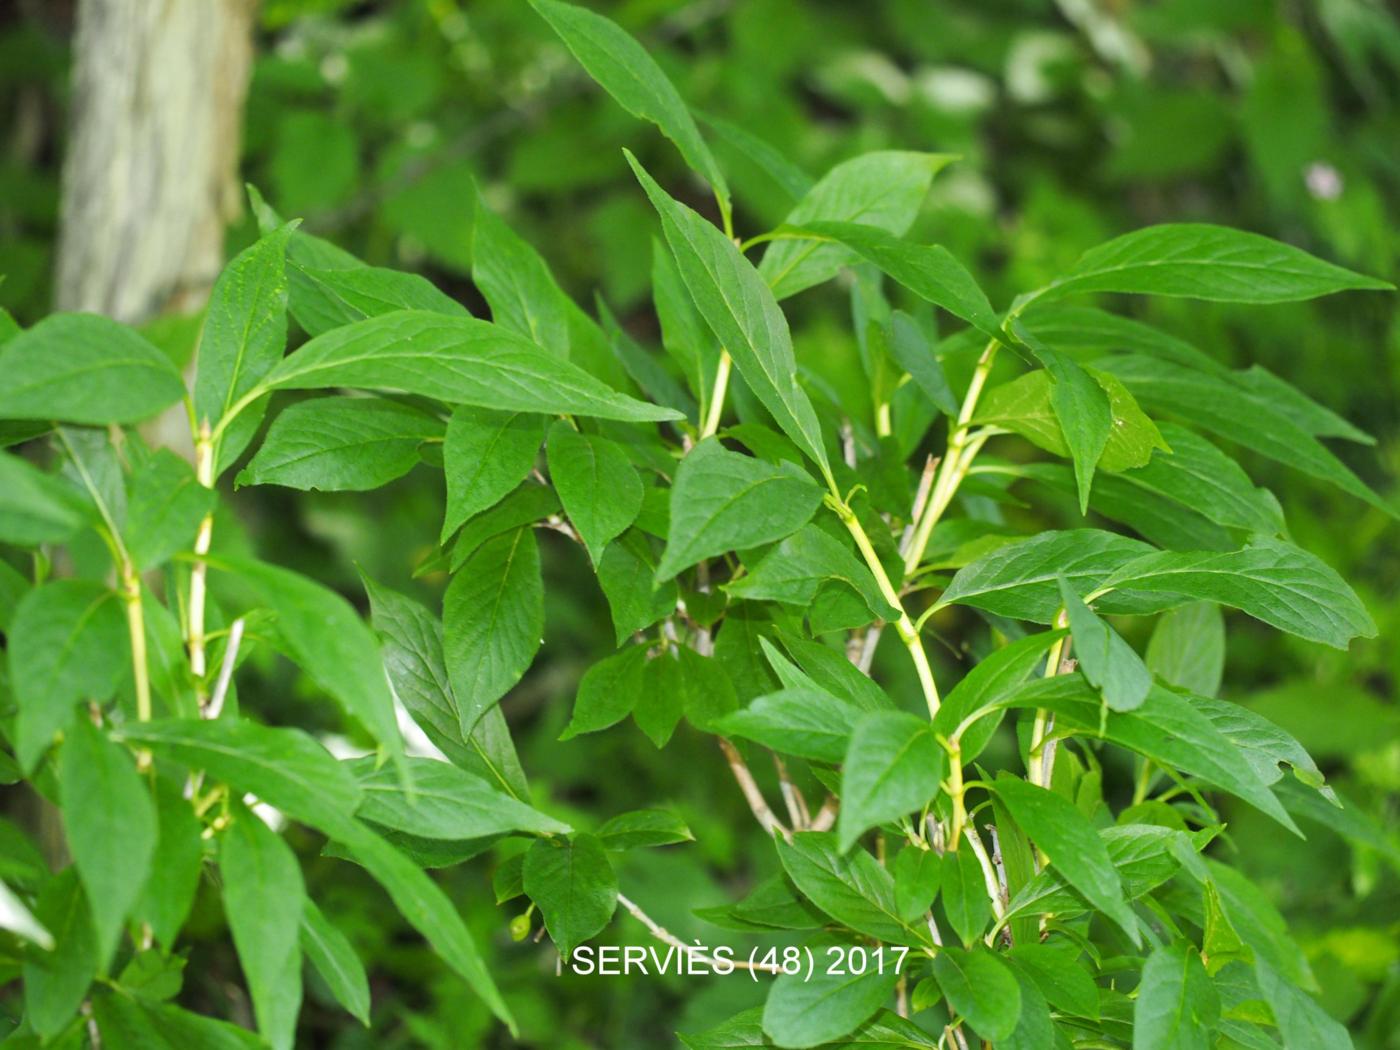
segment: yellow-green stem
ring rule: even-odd
[[[125,607],[132,654],[133,675],[136,697],[138,722],[149,721],[152,715],[148,663],[140,580],[133,566],[128,562],[122,567],[122,597]]]
[[[906,574],[914,572],[920,564],[934,527],[950,503],[971,464],[972,457],[966,455],[971,424],[979,398],[992,368],[999,343],[991,339],[984,349],[977,363],[948,444],[932,494],[922,516],[916,525],[914,534],[905,558]]]
[[[949,780],[950,796],[952,804],[952,814],[947,849],[956,852],[967,818],[965,803],[965,792],[960,741],[955,740],[947,745],[950,768]]]
[[[202,706],[208,694],[204,679],[207,671],[206,656],[205,618],[207,566],[204,560],[211,548],[213,519],[210,513],[201,521],[194,544],[195,562],[191,571],[189,605],[188,635],[187,639],[191,670],[196,682],[196,693]],[[213,447],[206,423],[196,442],[196,472],[198,482],[206,487],[213,487]]]
[[[826,499],[852,535],[886,602],[897,611],[896,630],[914,664],[931,718],[936,715],[941,702],[929,662],[920,637],[868,536],[855,513],[841,498],[833,485],[832,494]]]
[[[710,400],[700,434],[702,440],[717,433],[722,414],[733,361],[727,351],[722,350],[716,372]]]

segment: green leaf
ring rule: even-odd
[[[1170,684],[1203,696],[1213,696],[1219,691],[1225,663],[1225,628],[1219,606],[1211,602],[1195,602],[1168,611],[1158,619],[1146,650],[1146,664],[1153,674]]]
[[[1035,634],[1008,644],[983,658],[945,697],[933,722],[934,730],[950,739],[964,721],[979,711],[990,706],[1009,691],[1022,684],[1044,661],[1051,645],[1063,635],[1061,631],[1049,631]],[[977,758],[990,740],[1001,720],[1000,713],[989,713],[988,717],[976,720],[962,731],[960,743],[962,760],[967,764]]]
[[[936,795],[946,767],[945,752],[935,739],[929,722],[902,711],[879,711],[863,714],[853,727],[842,765],[841,802],[837,828],[840,848],[846,852],[867,829],[924,808]]]
[[[219,867],[222,878],[224,909],[250,995],[260,1034],[277,1050],[288,1050],[293,1044],[302,996],[300,930],[306,902],[301,869],[291,848],[256,815],[239,805],[219,844]]]
[[[669,741],[685,711],[689,684],[676,647],[669,646],[664,648],[648,661],[642,671],[642,686],[632,710],[633,722],[643,731],[658,749],[664,747]]]
[[[731,596],[751,600],[771,600],[806,607],[811,605],[821,587],[832,580],[847,584],[860,595],[873,616],[886,620],[898,619],[897,613],[884,598],[869,569],[852,554],[848,547],[816,524],[807,524],[781,542],[750,568],[750,572],[723,587]]]
[[[586,546],[594,565],[598,563],[607,544],[632,524],[641,509],[643,496],[642,482],[622,448],[612,441],[599,435],[582,433],[561,419],[551,426],[547,440],[547,457],[551,480],[570,519]]]
[[[750,740],[780,752],[831,764],[841,763],[846,753],[856,709],[820,689],[811,686],[785,689],[758,697],[747,706],[719,720],[714,727],[717,732]]]
[[[149,924],[154,938],[168,951],[173,945],[192,907],[199,882],[204,856],[201,834],[204,827],[195,815],[192,803],[184,797],[182,785],[167,777],[153,778],[157,833],[148,876],[133,909],[133,917]]]
[[[1002,615],[1048,624],[1052,622],[1061,605],[1057,580],[1062,575],[1079,594],[1091,592],[1120,567],[1150,552],[1151,548],[1137,540],[1095,529],[1044,532],[1031,538],[1004,545],[959,570],[940,598],[937,605],[968,604]],[[1116,611],[1117,604],[1111,599],[1099,604],[1107,611]]]
[[[1133,1014],[1133,1050],[1207,1050],[1214,1045],[1213,1034],[1220,1017],[1220,1000],[1194,946],[1177,943],[1152,952],[1144,965]]]
[[[333,834],[386,890],[401,914],[424,936],[435,951],[482,999],[495,1015],[507,1025],[512,1035],[518,1034],[515,1022],[457,909],[431,878],[403,853],[359,822],[351,820]]]
[[[126,724],[113,734],[126,741],[146,747],[158,755],[206,772],[216,780],[226,782],[242,793],[250,793],[293,818],[335,837],[341,833],[362,801],[361,790],[351,774],[311,737],[298,729],[264,727],[245,720],[223,718],[218,720],[176,719]]]
[[[1078,948],[1060,943],[1029,942],[1013,946],[1007,957],[1015,968],[1029,976],[1046,1000],[1058,1010],[1076,1016],[1097,1020],[1100,1015],[1099,990],[1090,974],[1077,961],[1080,953]]]
[[[447,426],[443,450],[447,498],[441,541],[445,543],[454,531],[471,517],[495,505],[512,491],[528,476],[541,443],[543,429],[538,416],[520,412],[503,412],[460,406],[455,408]]]
[[[1282,529],[1282,515],[1271,496],[1255,486],[1241,467],[1204,438],[1180,426],[1164,422],[1160,427],[1161,438],[1170,446],[1170,453],[1157,453],[1144,465],[1121,474],[1122,479],[1145,490],[1160,493],[1196,511],[1219,525],[1273,535]]]
[[[897,854],[893,867],[895,886],[895,901],[899,916],[905,921],[911,923],[917,922],[930,908],[939,891],[941,883],[941,857],[936,851],[907,845]]]
[[[420,461],[419,448],[424,442],[443,437],[443,422],[425,411],[382,398],[329,397],[298,402],[279,413],[254,457],[236,479],[238,486],[274,484],[302,490],[361,491],[378,488],[407,473]]]
[[[960,1016],[983,1038],[996,1042],[1008,1039],[1015,1030],[1022,1008],[1020,986],[1010,968],[992,952],[980,947],[965,951],[954,947],[944,947],[934,958],[932,964],[934,975],[953,1012]]]
[[[716,371],[720,357],[720,348],[714,335],[700,315],[683,281],[675,260],[662,242],[654,239],[652,243],[652,289],[654,306],[661,330],[662,343],[667,353],[679,364],[698,403],[697,418],[708,411],[712,399]]]
[[[81,500],[67,486],[57,479],[41,471],[18,456],[0,453],[0,542],[28,547],[49,543],[61,543],[69,539],[84,523]]]
[[[670,811],[658,809],[644,809],[621,814],[606,821],[597,831],[597,837],[607,849],[617,850],[666,845],[695,840],[693,835],[683,819]]]
[[[959,413],[959,403],[951,388],[940,360],[934,350],[932,342],[912,316],[902,311],[895,311],[891,316],[888,346],[891,355],[940,411],[954,419]]]
[[[1256,234],[1208,224],[1173,224],[1147,227],[1125,235],[1085,252],[1070,270],[1037,295],[1057,298],[1071,293],[1110,292],[1153,294],[1226,302],[1275,303],[1308,299],[1350,289],[1392,290],[1390,283],[1350,272],[1289,245]]]
[[[43,1039],[59,1034],[76,1014],[100,968],[97,939],[93,926],[92,911],[84,895],[76,868],[70,867],[47,881],[38,894],[33,916],[53,937],[55,948],[51,951],[32,951],[25,954],[22,968],[25,1018],[30,1027]]]
[[[97,932],[98,958],[104,970],[118,943],[126,917],[141,891],[155,848],[155,806],[126,749],[112,743],[85,718],[78,718],[68,732],[59,753],[59,791],[63,801],[63,830],[92,910],[92,928]]]
[[[139,1047],[143,1050],[185,1050],[194,1046],[204,1050],[263,1050],[268,1045],[253,1033],[235,1025],[199,1015],[170,1004],[151,1001],[143,997],[112,994],[93,998],[93,1015],[106,1047],[115,1048]]]
[[[132,423],[152,417],[185,395],[183,381],[169,358],[135,331],[97,314],[54,314],[9,339],[0,350],[0,374],[6,378],[0,393],[0,418],[15,420],[55,420],[98,425]]]
[[[641,696],[646,654],[645,646],[630,646],[596,663],[585,672],[579,683],[571,720],[559,739],[566,740],[582,734],[599,731],[615,724],[630,714]]]
[[[621,645],[633,633],[644,630],[669,615],[676,608],[679,592],[674,579],[656,584],[657,559],[647,538],[637,529],[630,529],[607,546],[597,564],[598,581],[608,601],[614,627],[617,644]]]
[[[1176,595],[1186,599],[1206,600],[1237,608],[1262,621],[1298,636],[1344,650],[1353,637],[1374,637],[1377,628],[1357,596],[1338,574],[1314,555],[1284,541],[1261,537],[1243,550],[1228,552],[1157,552],[1120,566],[1104,583],[1105,587]]]
[[[992,913],[987,884],[980,864],[970,845],[962,840],[956,850],[949,850],[942,855],[940,867],[940,881],[942,905],[949,922],[963,944],[970,946],[976,944],[982,937]]]
[[[926,942],[926,936],[904,924],[896,907],[893,877],[868,853],[860,849],[843,857],[834,833],[802,832],[793,836],[791,843],[774,840],[784,869],[797,887],[814,905],[838,923],[887,943],[920,945]]]
[[[548,22],[593,79],[628,112],[657,126],[678,148],[686,162],[712,186],[724,210],[728,210],[729,191],[723,175],[705,143],[683,99],[657,63],[638,42],[608,18],[580,6],[548,0],[531,0],[532,6]]]
[[[364,796],[356,815],[378,825],[428,838],[452,841],[518,832],[537,834],[561,834],[569,832],[568,826],[492,788],[484,780],[453,765],[428,758],[409,758],[411,788],[405,786],[392,766],[376,768],[372,757],[351,762]]]
[[[545,617],[538,548],[531,528],[523,528],[492,538],[478,548],[454,576],[444,595],[445,660],[457,704],[463,736],[471,734],[484,714],[523,677],[540,645]]]
[[[1354,1044],[1346,1028],[1333,1017],[1294,981],[1279,973],[1267,963],[1261,961],[1256,964],[1255,970],[1260,989],[1274,1016],[1285,1050],[1351,1050]]]
[[[456,572],[487,540],[525,525],[533,525],[560,511],[561,507],[557,495],[552,488],[530,481],[523,483],[495,506],[475,516],[467,522],[451,545],[448,560],[451,572]],[[441,562],[429,561],[414,574],[421,576],[426,572],[440,570]]]
[[[339,594],[298,573],[252,559],[225,557],[210,561],[214,567],[234,572],[257,587],[277,616],[278,635],[299,665],[341,704],[345,712],[358,720],[391,754],[401,754],[402,746],[390,690],[377,640],[351,604]]]
[[[195,417],[199,425],[218,426],[232,407],[274,368],[285,352],[288,294],[285,260],[288,244],[295,228],[295,223],[280,226],[240,253],[225,268],[212,288],[198,351],[196,376],[193,393]],[[217,472],[232,464],[254,435],[265,408],[265,402],[248,408],[216,442],[214,461]]]
[[[485,714],[468,737],[463,737],[460,718],[445,662],[442,624],[422,604],[378,584],[361,573],[370,602],[372,625],[382,642],[384,665],[395,694],[435,746],[457,765],[520,800],[530,797],[528,785],[502,712],[496,706]]]
[[[916,217],[935,174],[954,159],[951,155],[900,151],[878,151],[860,155],[834,166],[804,196],[786,216],[783,226],[800,227],[816,223],[856,224],[893,235],[905,234]],[[775,240],[768,245],[758,271],[780,300],[826,280],[852,261],[851,252],[841,246],[805,240]],[[859,251],[860,247],[835,234],[828,235]]]
[[[675,410],[648,405],[615,392],[585,372],[508,330],[471,317],[449,317],[425,311],[397,311],[333,330],[315,338],[280,363],[263,381],[262,389],[318,389],[344,387],[397,391],[452,403],[510,411],[567,413],[628,421],[668,420],[682,418]]]
[[[847,1043],[841,1039],[872,1017],[889,998],[899,978],[896,967],[889,965],[858,974],[851,968],[840,967],[838,973],[832,973],[824,960],[809,977],[806,973],[781,974],[773,981],[762,1015],[762,1030],[780,1047],[803,1048],[821,1046],[840,1040],[839,1045],[881,1045],[861,1043]]]
[[[98,583],[76,580],[57,580],[29,590],[16,607],[7,637],[10,681],[18,711],[14,729],[15,754],[22,768],[29,771],[53,741],[54,734],[68,726],[79,699],[106,702],[129,671],[129,647],[125,620],[118,595]]]
[[[539,839],[524,856],[523,880],[525,893],[540,907],[549,934],[562,954],[569,955],[575,947],[600,932],[611,919],[617,903],[618,890],[616,878],[602,843],[594,835],[580,834],[570,839]]]
[[[1329,482],[1395,517],[1398,512],[1316,439],[1271,402],[1242,389],[1229,380],[1163,360],[1139,356],[1105,358],[1101,365],[1121,379],[1144,404],[1178,417],[1318,479]]]
[[[312,265],[302,247],[308,235],[298,232],[289,246],[288,265],[291,311],[309,336],[316,336],[337,327],[398,310],[408,309],[429,311],[451,316],[468,316],[466,308],[442,292],[421,275],[361,264],[323,268]]]
[[[1107,395],[1102,387],[1071,358],[1035,340],[1019,323],[1014,327],[1018,336],[1027,343],[1050,377],[1049,401],[1074,466],[1081,514],[1086,514],[1094,472],[1114,430],[1114,415]]]
[[[1122,883],[1100,835],[1073,803],[1058,794],[1007,774],[1001,774],[995,780],[995,790],[1015,820],[1070,884],[1123,930],[1135,944],[1141,944],[1137,920],[1124,898]]]
[[[696,562],[734,550],[777,541],[796,531],[809,520],[822,500],[821,490],[803,470],[789,463],[773,464],[726,450],[716,438],[701,441],[681,460],[671,492],[671,532],[657,572],[659,581],[669,580]]]
[[[909,1021],[883,1009],[868,1021],[856,1027],[839,1046],[864,1050],[880,1050],[886,1048],[901,1050],[937,1050],[937,1040]],[[756,1007],[738,1014],[716,1027],[699,1033],[678,1035],[681,1041],[689,1050],[732,1050],[743,1047],[767,1048],[773,1046],[763,1029],[763,1007]]]
[[[1085,677],[1102,692],[1104,700],[1113,711],[1129,711],[1141,705],[1152,686],[1152,675],[1134,649],[1106,622],[1097,616],[1062,577],[1059,582],[1061,597],[1073,637],[1075,653]]]
[[[170,450],[161,448],[134,472],[131,480],[123,538],[129,555],[137,568],[143,570],[157,567],[177,551],[192,547],[201,520],[215,508],[217,497],[213,490],[200,484],[188,463]]]
[[[304,900],[299,937],[302,951],[340,1004],[363,1025],[368,1027],[371,1001],[368,979],[363,966],[346,936],[330,922],[309,897]]]
[[[700,216],[665,193],[628,152],[628,160],[660,216],[664,232],[682,279],[698,310],[723,347],[728,351],[748,387],[773,417],[781,428],[826,475],[830,471],[819,424],[810,401],[796,381],[796,364],[788,324],[768,285],[728,237]]]
[[[799,236],[808,233],[840,243],[926,301],[942,308],[992,338],[999,338],[1000,322],[985,294],[967,269],[942,245],[920,245],[906,241],[885,230],[862,219],[862,222],[805,221],[793,227],[791,232]],[[799,281],[797,277],[822,260],[820,248],[794,270],[782,278],[777,290]],[[759,271],[768,276],[770,257],[778,254],[775,250],[795,242],[777,240],[769,247]],[[788,249],[781,254],[790,257],[792,250]]]
[[[559,357],[569,357],[569,322],[566,298],[555,281],[546,262],[535,249],[506,225],[477,195],[472,235],[472,279],[491,308],[493,322],[523,336]]]

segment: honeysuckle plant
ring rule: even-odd
[[[59,807],[70,866],[19,839],[5,853],[0,905],[8,968],[24,982],[18,1040],[70,1046],[294,1046],[305,960],[348,1012],[369,1023],[370,984],[347,938],[308,895],[287,822],[325,839],[324,853],[366,870],[449,968],[513,1031],[512,1013],[457,910],[427,870],[462,863],[511,838],[528,841],[491,873],[504,936],[549,939],[566,965],[612,922],[714,973],[736,968],[767,983],[765,1004],[682,1040],[690,1047],[1336,1047],[1350,1039],[1314,1000],[1308,962],[1263,894],[1223,860],[1218,796],[1232,795],[1298,835],[1309,821],[1355,829],[1366,820],[1330,789],[1303,744],[1252,711],[1220,698],[1226,610],[1337,649],[1376,630],[1356,594],[1329,566],[1291,541],[1280,506],[1220,445],[1246,448],[1392,512],[1320,439],[1366,436],[1270,371],[1230,369],[1176,336],[1130,318],[1132,295],[1267,304],[1391,286],[1252,233],[1201,224],[1152,226],[1106,242],[1050,283],[996,307],[952,253],[904,238],[947,155],[888,151],[854,157],[814,180],[772,150],[716,125],[794,199],[782,226],[746,237],[722,170],[675,88],[639,44],[599,14],[551,0],[531,0],[583,67],[624,109],[660,127],[699,179],[668,189],[625,155],[657,222],[652,286],[662,351],[639,344],[599,302],[596,317],[564,295],[544,259],[478,200],[471,275],[491,314],[480,318],[418,276],[371,267],[283,219],[253,191],[262,237],[232,261],[212,290],[192,384],[138,332],[94,315],[61,314],[0,332],[0,614],[5,772]],[[573,828],[529,784],[509,734],[510,695],[538,652],[546,611],[540,543],[576,549],[570,565],[596,576],[618,644],[579,680],[566,740],[632,723],[660,749],[679,731],[705,734],[774,848],[782,872],[703,916],[723,946],[760,933],[783,948],[715,951],[676,939],[629,897],[615,870],[620,851],[685,843],[692,834],[676,817],[649,807]],[[304,574],[219,545],[220,523],[237,486],[374,490],[425,462],[443,474],[445,520],[418,575],[448,580],[435,610],[366,576],[356,604]],[[183,929],[201,879],[217,887],[258,1032],[176,1006]],[[263,647],[291,659],[356,729],[359,757],[331,751],[306,729],[245,718],[238,705],[238,666]],[[848,298],[860,389],[834,389],[802,364],[782,303],[818,286]],[[192,458],[153,444],[140,424],[172,409],[188,418]],[[1060,506],[1076,528],[1025,533],[1016,509],[1033,500]],[[431,757],[404,748],[400,712],[428,737]],[[870,677],[880,648],[900,651],[896,674]],[[752,771],[776,762],[776,796]]]

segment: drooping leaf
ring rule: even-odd
[[[420,461],[419,448],[424,442],[442,438],[444,427],[441,420],[426,412],[385,398],[329,397],[298,402],[277,415],[255,456],[237,476],[237,485],[275,484],[302,490],[361,491],[378,488],[407,473]]]
[[[656,125],[677,147],[689,166],[709,182],[724,208],[728,208],[729,191],[723,175],[698,130],[689,109],[663,71],[639,43],[608,18],[578,5],[548,0],[531,0],[532,5],[549,23],[593,79],[627,111]]]
[[[216,720],[172,719],[125,725],[115,734],[125,740],[151,749],[155,754],[206,772],[215,780],[227,782],[242,793],[250,793],[289,816],[335,837],[341,833],[362,801],[362,792],[355,780],[316,740],[298,729],[265,727],[246,720],[225,718]]]
[[[953,1012],[964,1018],[979,1035],[996,1043],[1006,1039],[1015,1031],[1022,1007],[1019,983],[1009,967],[994,954],[982,947],[965,950],[946,946],[932,959],[934,975]]]
[[[1135,945],[1141,942],[1138,924],[1124,897],[1122,883],[1099,834],[1073,803],[1052,791],[1007,774],[997,776],[995,786],[996,792],[1015,820],[1071,885],[1124,930]]]
[[[779,752],[833,764],[841,762],[848,746],[855,709],[822,690],[810,686],[785,689],[758,697],[747,706],[721,719],[713,728],[720,733],[754,741]]]
[[[22,768],[30,770],[53,741],[54,734],[68,725],[79,699],[108,700],[130,668],[126,624],[117,594],[91,581],[57,580],[27,591],[15,609],[7,637],[10,679],[18,711],[15,724],[15,754]]]
[[[1200,695],[1214,696],[1220,688],[1225,662],[1225,628],[1219,606],[1210,602],[1194,602],[1166,612],[1158,620],[1147,647],[1146,664],[1151,671],[1167,683]]]
[[[1133,1015],[1133,1050],[1206,1050],[1213,1045],[1213,1032],[1220,1015],[1220,1002],[1215,989],[1194,947],[1180,942],[1153,951],[1144,965]]]
[[[943,854],[940,864],[941,901],[944,912],[952,928],[964,945],[971,946],[980,940],[992,915],[988,886],[980,862],[966,840],[960,841],[956,850],[950,849]]]
[[[377,583],[361,573],[370,602],[372,625],[382,640],[384,665],[395,694],[432,742],[451,761],[517,799],[529,798],[529,790],[509,729],[498,706],[484,714],[474,730],[465,738],[445,661],[442,624],[422,604]]]
[[[560,739],[569,739],[578,735],[606,729],[620,721],[632,712],[641,695],[646,654],[644,646],[630,646],[596,663],[585,672],[579,683],[572,717]]]
[[[145,882],[157,838],[156,810],[128,752],[110,741],[86,719],[77,719],[67,732],[59,755],[58,772],[66,840],[92,910],[99,958],[104,969],[116,948],[123,924]]]
[[[680,414],[670,409],[647,405],[612,390],[587,373],[506,329],[471,317],[450,317],[426,311],[404,309],[335,329],[317,337],[286,358],[262,382],[265,389],[319,389],[341,387],[397,391],[452,403],[517,412],[568,413],[634,421],[678,419]]]
[[[484,837],[517,831],[539,834],[561,834],[569,832],[568,826],[494,789],[484,780],[449,763],[425,758],[409,758],[411,788],[400,782],[396,770],[390,766],[375,767],[372,757],[350,763],[364,796],[356,815],[377,825],[407,832],[421,837],[451,841]]]
[[[27,952],[23,962],[23,997],[26,1022],[42,1039],[58,1035],[76,1014],[100,968],[97,938],[93,925],[93,916],[75,867],[69,867],[46,882],[38,894],[33,916],[53,937],[53,951]]]
[[[463,736],[471,735],[483,715],[524,675],[539,647],[543,630],[544,608],[538,549],[532,529],[523,528],[492,538],[478,548],[454,576],[444,595],[444,652],[449,677],[456,700]]]
[[[752,567],[745,575],[725,586],[730,596],[755,600],[773,600],[804,607],[810,606],[824,584],[834,581],[847,584],[860,595],[872,615],[887,620],[897,619],[897,612],[884,598],[872,574],[846,546],[815,524],[807,524],[783,540]]]
[[[1152,685],[1151,673],[1136,652],[1109,624],[1097,616],[1065,581],[1060,579],[1060,593],[1074,642],[1074,650],[1086,678],[1102,692],[1105,702],[1115,711],[1131,710],[1141,705]]]
[[[547,454],[551,480],[571,521],[586,545],[593,563],[597,565],[607,544],[632,524],[642,506],[643,488],[640,478],[623,451],[616,443],[600,435],[583,433],[561,419],[550,428],[547,441]]]
[[[15,420],[48,420],[97,425],[132,423],[151,417],[184,396],[183,382],[169,358],[134,330],[96,314],[55,313],[6,341],[0,349],[0,374],[6,378],[0,393],[0,418]]]
[[[802,1048],[833,1045],[850,1045],[842,1039],[872,1017],[889,998],[900,977],[893,964],[856,974],[853,968],[838,967],[836,972],[826,965],[819,965],[810,977],[805,973],[779,975],[773,982],[762,1015],[762,1029],[778,1047]]]
[[[601,931],[611,919],[616,906],[618,890],[616,878],[602,843],[593,835],[581,834],[568,839],[541,839],[535,842],[525,856],[523,875],[525,893],[540,907],[550,936],[566,957],[576,946]]]
[[[112,994],[94,998],[93,1015],[106,1047],[139,1047],[143,1050],[183,1050],[188,1047],[199,1047],[203,1050],[259,1050],[267,1045],[256,1034],[238,1026],[188,1011],[172,1004],[152,1001],[143,997]]]
[[[306,902],[300,865],[290,847],[258,817],[244,807],[236,807],[234,818],[219,840],[219,865],[222,876],[224,909],[251,998],[260,1034],[277,1050],[288,1050],[293,1044],[302,995],[300,930]]]
[[[903,235],[913,223],[934,176],[954,158],[950,155],[899,151],[878,151],[859,155],[830,169],[803,197],[786,216],[783,226],[802,227],[818,222],[861,226],[892,235]],[[758,271],[780,300],[828,279],[852,259],[851,251],[841,245],[809,240],[775,240],[768,245]],[[861,246],[831,235],[859,251]]]
[[[791,842],[774,841],[784,869],[797,887],[814,905],[837,922],[886,943],[919,945],[926,942],[927,935],[907,926],[900,917],[896,904],[893,878],[870,854],[860,849],[843,856],[833,833],[803,832],[794,835]]]
[[[768,285],[728,237],[689,208],[674,200],[659,187],[629,153],[629,162],[661,218],[663,229],[682,279],[696,307],[721,344],[728,351],[749,389],[772,415],[781,430],[825,473],[829,472],[828,460],[815,410],[796,378],[796,364],[788,325]]]
[[[84,520],[81,501],[62,482],[43,472],[18,456],[0,453],[0,542],[22,546],[64,542],[82,526]]]
[[[123,537],[129,556],[137,569],[144,570],[158,566],[178,550],[192,546],[201,520],[212,511],[217,501],[215,493],[199,483],[189,464],[168,449],[159,449],[132,475]]]
[[[945,697],[933,722],[935,731],[951,738],[968,718],[991,705],[1004,694],[1024,682],[1044,661],[1049,649],[1062,634],[1056,631],[1038,633],[1010,643],[983,658]],[[971,762],[982,752],[1001,720],[1001,714],[991,711],[989,716],[974,720],[961,731],[960,748],[963,762]]]
[[[369,982],[363,966],[346,936],[330,922],[313,901],[308,896],[304,902],[299,935],[302,951],[340,1004],[363,1025],[369,1027],[370,993]]]
[[[942,245],[917,245],[893,235],[894,231],[889,231],[862,219],[851,222],[825,221],[804,221],[793,231],[798,234],[811,233],[846,246],[924,300],[944,309],[990,337],[996,337],[1001,329],[998,318],[985,294],[965,267]],[[782,278],[776,288],[781,296],[785,286],[800,283],[800,275],[809,270],[826,269],[812,265],[823,261],[820,248]],[[767,276],[769,255],[765,255],[760,271]],[[787,242],[778,240],[770,247],[769,254],[777,254],[774,250]]]
[[[695,840],[693,835],[683,819],[673,812],[660,809],[643,809],[620,814],[608,820],[598,829],[597,836],[606,848],[616,850],[665,845]]]
[[[559,357],[569,357],[569,323],[566,299],[539,253],[487,207],[478,193],[472,232],[472,278],[491,308],[493,323],[523,336]]]
[[[935,739],[929,722],[901,711],[880,711],[865,713],[854,725],[843,761],[841,803],[837,826],[840,849],[849,850],[859,836],[867,829],[925,807],[937,792],[946,767],[945,752]]]
[[[714,438],[701,442],[682,459],[671,492],[670,535],[656,575],[664,582],[699,561],[732,550],[777,541],[797,530],[809,520],[821,501],[821,490],[800,468],[788,463],[774,465],[727,450]]]
[[[203,827],[194,812],[192,802],[184,797],[182,785],[167,777],[157,777],[154,781],[154,796],[157,826],[157,834],[148,876],[133,909],[133,916],[150,925],[153,937],[168,950],[172,947],[194,902],[204,857],[201,835]]]
[[[636,528],[625,532],[607,546],[597,564],[598,581],[608,601],[618,645],[635,632],[644,630],[671,613],[676,607],[679,592],[675,580],[656,583],[657,558],[648,539]]]
[[[930,907],[938,893],[941,883],[941,858],[936,851],[906,845],[897,855],[892,869],[895,882],[895,901],[900,917],[907,922],[917,922]]]
[[[441,537],[443,543],[468,519],[496,504],[518,486],[528,475],[541,443],[543,429],[537,415],[519,412],[498,412],[487,409],[459,407],[454,410],[447,426],[443,449],[447,502]]]
[[[402,753],[402,741],[394,714],[393,701],[377,639],[349,602],[340,595],[305,576],[269,563],[244,558],[224,557],[213,562],[215,567],[234,572],[254,584],[277,615],[278,634],[300,666],[342,705],[346,713],[357,719],[391,754]]]

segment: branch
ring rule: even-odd
[[[787,841],[791,842],[791,833],[774,814],[764,798],[743,757],[730,741],[721,737],[717,739],[728,761],[732,772],[754,816],[767,834],[779,833]]]
[[[203,716],[208,719],[217,719],[223,707],[231,682],[244,629],[244,619],[240,617],[232,623],[218,680],[214,691]]]
[[[782,972],[780,965],[775,963],[752,962],[742,959],[720,960],[697,946],[687,944],[658,924],[637,905],[623,894],[618,893],[617,900],[630,914],[644,925],[653,936],[665,943],[682,951],[713,968],[729,965],[737,969],[753,970],[775,974]]]

